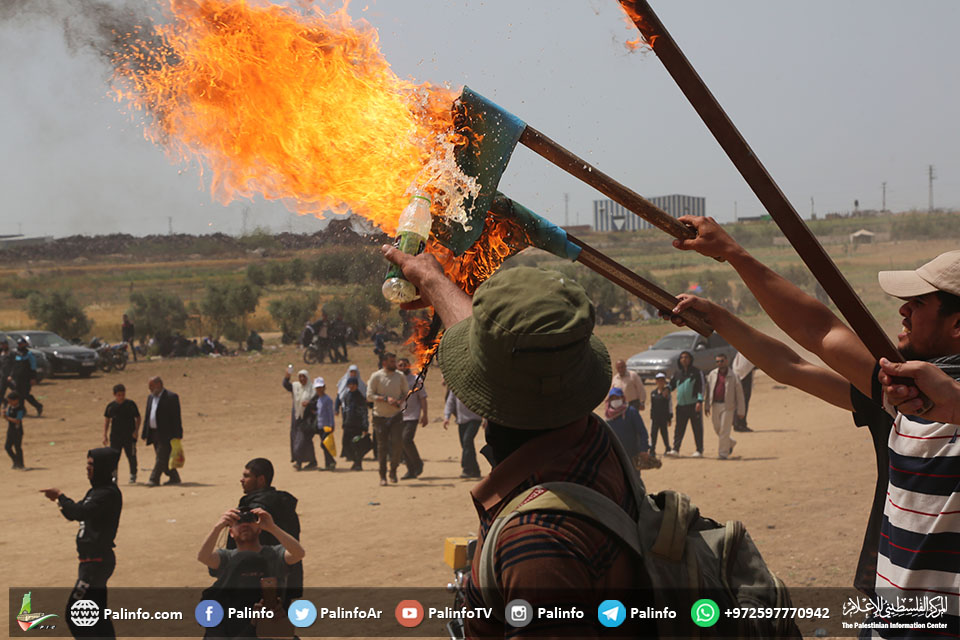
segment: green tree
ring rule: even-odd
[[[259,263],[250,263],[246,269],[246,279],[252,284],[258,287],[262,287],[268,285],[268,280],[265,267]]]
[[[286,266],[283,262],[277,261],[266,263],[265,272],[267,282],[272,285],[282,285],[288,281],[288,274]]]
[[[130,295],[130,306],[128,313],[135,323],[139,333],[143,337],[150,336],[162,341],[172,336],[175,332],[183,330],[186,324],[187,312],[182,299],[177,296],[155,289],[142,292],[135,292]]]
[[[596,309],[599,320],[603,323],[614,323],[623,315],[630,305],[632,296],[626,291],[598,274],[577,263],[560,265],[557,270],[579,283],[586,290]]]
[[[246,316],[255,311],[260,299],[260,289],[250,284],[245,282],[240,284],[218,283],[208,283],[204,296],[199,305],[200,311],[207,319],[213,336],[217,338],[223,335],[229,340],[240,342],[246,337]]]
[[[29,315],[40,323],[44,328],[70,340],[78,339],[89,333],[93,324],[71,292],[65,291],[56,291],[48,293],[34,292],[27,297],[27,310]]]
[[[287,266],[287,281],[298,285],[303,282],[307,275],[307,264],[300,258],[294,258]]]
[[[279,299],[271,300],[268,305],[268,310],[271,316],[280,327],[282,332],[282,341],[285,345],[296,341],[303,326],[314,317],[319,301],[317,294],[313,292],[292,294]]]
[[[728,308],[732,308],[732,297],[733,291],[728,279],[728,274],[722,271],[712,270],[703,272],[699,275],[699,283],[702,289],[702,295],[710,300]]]

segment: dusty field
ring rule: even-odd
[[[449,570],[442,562],[443,538],[475,531],[477,519],[468,495],[470,483],[459,479],[457,431],[444,431],[437,419],[442,415],[439,375],[428,378],[431,423],[417,438],[427,468],[421,480],[380,488],[373,462],[365,461],[365,472],[293,472],[288,463],[289,396],[279,385],[288,361],[299,367],[299,353],[290,347],[266,351],[263,356],[132,363],[124,374],[98,375],[91,379],[59,378],[38,387],[37,394],[47,407],[43,417],[26,419],[24,447],[28,471],[18,472],[3,466],[4,526],[0,528],[0,549],[6,560],[2,586],[68,586],[76,579],[75,524],[66,521],[37,490],[55,485],[76,499],[85,493],[84,459],[86,449],[101,445],[102,413],[113,384],[122,381],[143,410],[148,376],[162,375],[170,389],[181,395],[187,460],[181,487],[127,486],[124,460],[120,461],[124,508],[117,543],[118,564],[110,586],[207,586],[211,581],[194,554],[221,511],[237,503],[242,465],[253,456],[268,456],[277,466],[275,485],[299,497],[308,586],[439,586],[447,583]],[[666,459],[662,469],[644,473],[648,491],[672,488],[685,492],[712,518],[743,520],[770,564],[789,585],[847,586],[851,581],[872,494],[875,464],[867,432],[855,429],[849,415],[791,389],[776,388],[768,377],[757,377],[749,421],[756,434],[737,434],[739,461],[717,461],[715,436],[706,424],[706,459]],[[606,336],[614,358],[628,356],[646,347],[648,337],[630,329],[603,327],[599,334]],[[367,344],[351,352],[365,378],[372,371],[374,356]],[[341,365],[312,366],[310,374],[325,376],[332,387],[347,367]],[[146,481],[153,453],[140,443],[140,481]],[[687,434],[683,453],[693,451],[692,435]]]

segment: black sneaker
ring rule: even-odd
[[[37,409],[37,415],[38,417],[42,416],[43,412],[43,405],[41,404]]]

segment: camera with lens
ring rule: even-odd
[[[259,518],[258,514],[252,512],[251,507],[238,507],[239,514],[238,523],[254,523],[258,522]]]

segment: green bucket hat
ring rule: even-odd
[[[612,374],[610,357],[601,340],[593,335],[595,310],[583,287],[559,272],[527,267],[518,267],[499,272],[481,285],[474,294],[472,316],[447,329],[439,346],[438,361],[449,389],[469,408],[483,417],[508,427],[536,430],[560,427],[592,412],[605,398],[610,386]]]

